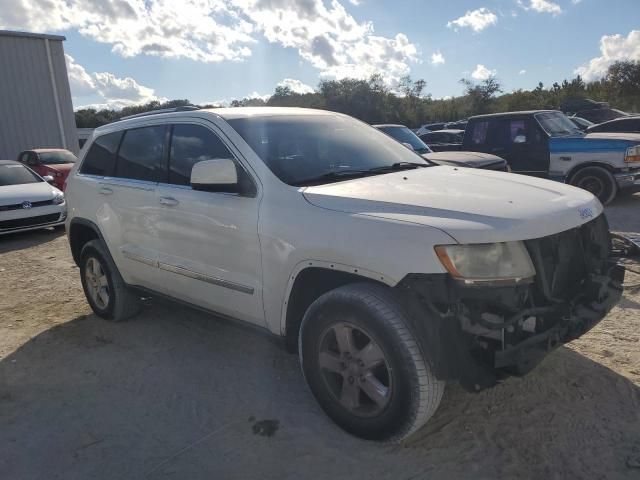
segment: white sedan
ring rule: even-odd
[[[19,162],[8,160],[0,160],[0,235],[12,232],[32,230],[63,225],[67,214],[65,199],[63,193],[58,189],[52,186],[42,177]]]

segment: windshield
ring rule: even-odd
[[[352,118],[329,114],[325,115],[306,115],[238,118],[227,121],[235,129],[276,176],[289,185],[329,183],[359,175],[375,174],[370,170],[377,169],[376,174],[386,173],[385,168],[390,168],[402,164],[425,166],[432,165],[420,156],[377,130]],[[323,176],[328,177],[323,181],[314,181]]]
[[[57,151],[53,152],[40,152],[38,155],[42,164],[54,165],[52,164],[66,164],[75,163],[77,159],[71,152],[63,151]]]
[[[36,183],[44,181],[39,176],[24,166],[15,164],[11,164],[7,165],[0,165],[0,186],[18,185],[22,184]]]
[[[544,113],[535,114],[535,117],[548,135],[554,137],[583,134],[580,130],[567,116],[560,112],[548,112]]]
[[[402,126],[382,126],[376,128],[390,136],[401,143],[409,143],[417,153],[421,154],[428,153],[432,153],[431,149],[413,132],[409,128]]]

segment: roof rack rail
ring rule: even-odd
[[[179,107],[160,109],[140,113],[126,116],[117,120],[126,120],[130,119],[158,114],[184,111],[188,111],[199,110],[201,107],[193,106],[179,106]]]

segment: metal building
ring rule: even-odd
[[[78,154],[78,140],[63,47],[64,36],[6,31],[0,30],[0,159],[16,159],[20,151],[35,148],[65,148]]]

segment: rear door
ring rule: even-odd
[[[158,238],[152,220],[154,213],[155,192],[159,179],[166,177],[165,144],[167,140],[167,126],[159,124],[105,134],[94,141],[86,155],[70,193],[71,197],[83,200],[82,212],[93,212],[95,216],[92,220],[99,226],[110,252],[126,283],[158,290],[163,286],[158,274],[157,259]]]
[[[160,272],[170,295],[193,304],[237,318],[264,326],[264,312],[262,302],[262,280],[260,250],[257,231],[260,194],[257,184],[239,159],[239,153],[214,125],[206,121],[191,120],[172,125],[169,153],[169,173],[167,179],[157,187],[155,201],[158,212],[152,227],[160,241],[159,256]],[[190,184],[191,169],[196,162],[218,158],[234,159],[240,181],[251,184],[254,194],[242,194],[193,190]]]

